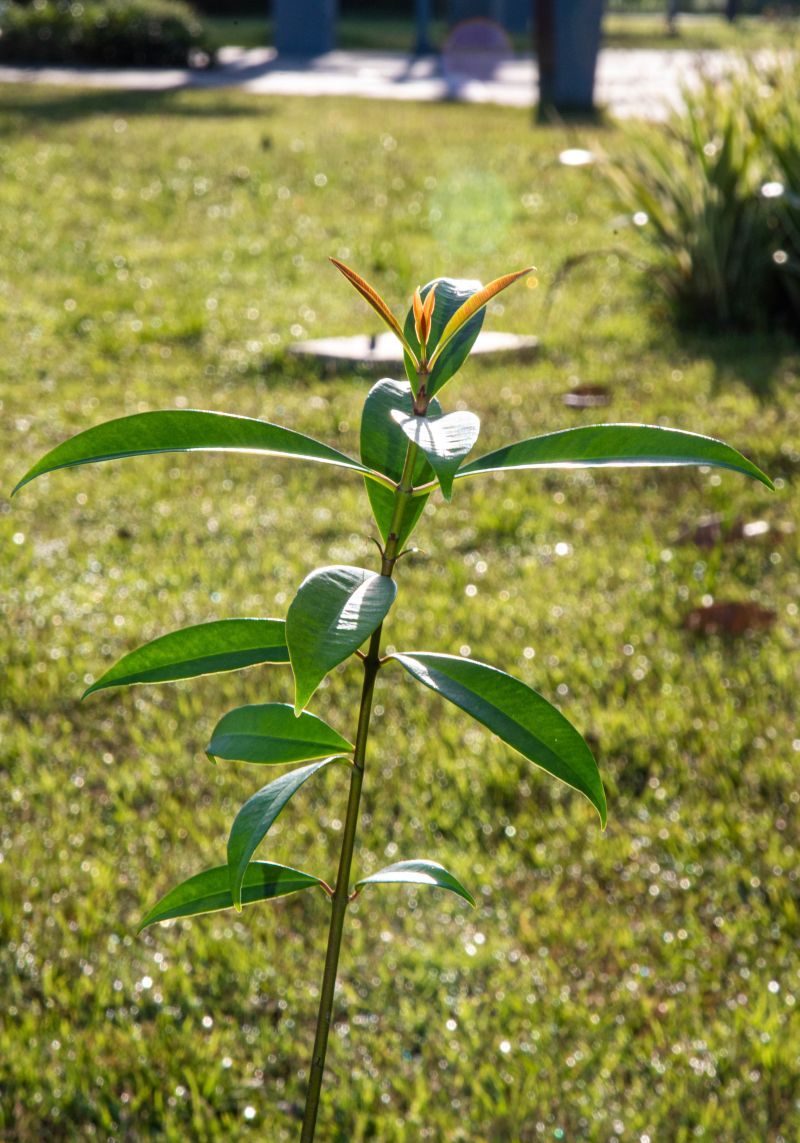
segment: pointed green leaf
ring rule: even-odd
[[[410,416],[413,411],[413,394],[409,383],[383,378],[374,385],[367,396],[363,409],[361,425],[361,459],[364,465],[396,482],[400,480],[409,441],[392,418],[392,413],[397,412]],[[368,495],[383,541],[387,540],[394,509],[394,495],[391,490],[372,480],[365,480]],[[416,524],[427,502],[427,496],[415,497],[408,507],[398,543],[402,548]],[[413,479],[415,485],[428,483],[434,479],[434,472],[422,453],[415,463]],[[438,401],[433,400],[429,406],[430,415],[442,413]]]
[[[529,267],[522,270],[510,273],[494,280],[468,298],[452,316],[443,330],[431,362],[434,363],[438,356],[444,352],[449,342],[466,322],[479,311],[484,309],[490,300],[513,283],[532,272],[533,267]]]
[[[139,926],[139,931],[157,922],[211,912],[233,907],[233,900],[230,888],[228,865],[207,870],[191,877],[170,891],[145,915]],[[320,879],[312,875],[283,865],[264,862],[253,862],[248,866],[243,882],[241,896],[242,905],[286,895],[321,884]]]
[[[214,730],[206,752],[213,757],[255,763],[277,764],[310,760],[333,754],[352,752],[352,745],[319,717],[304,711],[296,718],[291,705],[278,703],[242,706],[225,714]]]
[[[214,621],[184,628],[157,638],[124,656],[87,689],[83,697],[105,688],[136,683],[151,683],[196,677],[201,675],[237,669],[260,663],[289,663],[289,656],[285,638],[285,622],[279,619],[244,618]]]
[[[420,291],[423,302],[432,287],[436,284],[436,298],[428,344],[429,357],[436,348],[447,325],[465,302],[483,288],[479,281],[440,278],[427,283]],[[483,307],[459,328],[438,357],[426,382],[426,388],[429,396],[439,391],[459,369],[468,355],[482,327],[485,311]],[[413,307],[409,310],[404,326],[404,335],[416,354],[420,355],[421,349],[416,334]],[[406,356],[406,373],[416,393],[417,376],[411,359]]]
[[[438,479],[444,496],[449,501],[452,495],[453,479],[464,457],[470,452],[478,437],[480,429],[479,417],[470,412],[456,412],[442,416],[410,416],[396,410],[392,412],[392,419],[401,427],[407,438],[415,443],[426,456]]]
[[[772,489],[773,483],[763,472],[736,450],[716,439],[681,430],[636,424],[612,424],[574,428],[536,437],[504,447],[471,462],[458,471],[456,478],[509,469],[546,468],[575,468],[599,466],[618,467],[706,465],[731,469],[753,477]]]
[[[251,857],[286,804],[302,785],[315,773],[340,759],[329,757],[285,774],[261,789],[242,806],[233,823],[228,842],[227,850],[230,889],[235,907],[241,910],[243,881]]]
[[[604,827],[606,820],[606,800],[596,762],[583,738],[561,713],[530,687],[502,671],[471,659],[425,652],[409,652],[392,656],[417,680],[461,708],[528,759],[585,795],[596,808]]]
[[[475,908],[477,903],[457,878],[437,862],[421,859],[399,861],[373,874],[356,882],[356,889],[368,884],[404,883],[439,887],[450,891],[461,897]]]
[[[286,624],[286,637],[296,684],[295,712],[299,713],[328,672],[357,650],[382,622],[395,599],[397,587],[391,578],[357,567],[337,565],[315,570],[304,580],[288,610]]]
[[[264,454],[310,460],[350,469],[380,479],[359,463],[336,450],[301,433],[261,420],[215,412],[192,410],[168,410],[135,414],[92,427],[67,440],[49,452],[29,470],[15,488],[14,492],[39,475],[62,468],[147,454],[189,451],[226,451]]]

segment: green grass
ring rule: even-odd
[[[336,38],[337,48],[359,50],[408,52],[412,50],[416,41],[416,23],[411,19],[373,16],[369,18],[349,16],[342,16],[336,22]],[[273,21],[248,17],[211,17],[203,20],[211,36],[212,46],[218,47],[232,44],[247,47],[262,47],[273,43]],[[444,42],[447,30],[444,20],[432,20],[430,26],[430,37],[433,45],[438,46]]]
[[[740,17],[732,26],[721,17],[684,15],[678,18],[675,32],[670,34],[663,14],[608,13],[604,23],[604,42],[607,47],[706,50],[718,48],[748,51],[785,46],[787,39],[796,36],[797,18]],[[416,23],[409,18],[342,16],[336,23],[336,46],[343,49],[411,52],[416,42]],[[262,47],[272,43],[273,27],[271,20],[236,16],[204,19],[213,48],[235,45],[251,48]],[[445,20],[432,20],[428,31],[433,48],[441,49],[449,32]],[[516,52],[531,52],[531,37],[526,34],[516,34],[511,37]]]
[[[719,16],[683,13],[678,16],[672,31],[668,28],[664,13],[608,13],[604,22],[604,41],[607,47],[634,48],[678,49],[698,51],[719,49],[740,51],[746,53],[773,48],[782,48],[797,38],[798,16],[777,14],[762,16],[740,16],[733,24]]]
[[[5,492],[43,450],[88,424],[144,408],[196,406],[267,417],[355,452],[364,376],[327,377],[284,354],[295,337],[376,330],[375,319],[325,260],[336,254],[360,270],[402,311],[416,283],[440,273],[488,278],[534,260],[539,288],[508,291],[487,326],[541,334],[544,349],[535,365],[469,367],[443,403],[475,409],[484,422],[480,451],[539,432],[604,418],[565,409],[560,396],[578,381],[610,385],[614,400],[604,419],[660,421],[725,437],[780,481],[776,495],[738,476],[695,471],[525,474],[465,483],[449,507],[435,497],[416,536],[423,553],[403,562],[387,637],[394,646],[470,653],[512,671],[552,699],[593,742],[609,792],[609,829],[601,834],[592,808],[389,668],[381,675],[356,866],[359,874],[399,858],[430,857],[448,866],[481,901],[477,913],[443,893],[373,888],[355,904],[348,921],[320,1138],[326,1141],[732,1141],[792,1141],[798,1118],[798,598],[798,351],[787,342],[674,336],[643,275],[613,254],[586,261],[551,299],[549,285],[564,258],[617,245],[643,255],[596,173],[560,168],[555,157],[566,144],[624,152],[623,134],[531,129],[528,114],[499,108],[258,99],[235,92],[137,96],[2,88],[3,233],[0,487]],[[160,457],[55,474],[0,502],[2,665],[0,680],[0,997],[0,1137],[17,1140],[296,1139],[329,911],[321,894],[134,934],[140,915],[178,879],[221,861],[232,814],[260,782],[251,768],[209,763],[202,751],[217,716],[241,702],[290,699],[289,671],[279,668],[79,699],[82,689],[127,649],[184,623],[247,614],[283,615],[300,579],[322,562],[375,563],[366,498],[357,478],[246,457]],[[331,877],[344,813],[345,784],[332,772],[297,796],[261,853]],[[705,595],[755,601],[778,612],[774,629],[735,640],[695,638],[681,625]],[[775,525],[766,537],[703,551],[677,539],[707,511]],[[313,707],[346,734],[353,726],[359,671],[338,670]]]

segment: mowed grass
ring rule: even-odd
[[[762,16],[742,16],[731,24],[720,15],[681,14],[676,20],[674,30],[670,30],[663,11],[646,13],[607,12],[604,18],[603,37],[606,47],[702,50],[729,49],[745,52],[781,47],[797,35],[797,17],[784,13]],[[417,25],[413,18],[343,15],[336,20],[336,46],[341,49],[412,52],[417,41]],[[234,45],[255,48],[274,43],[274,25],[271,19],[246,16],[205,17],[204,22],[212,48]],[[440,50],[446,42],[450,30],[445,19],[431,19],[426,30],[430,44],[436,50]],[[532,51],[532,35],[525,32],[512,34],[510,38],[515,50],[524,54]]]
[[[735,474],[694,470],[530,473],[463,482],[450,506],[434,496],[416,536],[421,552],[403,561],[386,639],[395,647],[467,654],[510,670],[557,703],[593,743],[610,796],[605,833],[591,807],[388,666],[380,677],[356,864],[359,874],[400,858],[429,857],[449,866],[480,899],[477,911],[440,892],[387,887],[366,890],[348,916],[319,1138],[324,1141],[792,1141],[798,1123],[798,599],[798,352],[780,339],[677,337],[643,273],[619,254],[644,255],[595,171],[560,167],[559,150],[581,144],[624,155],[624,134],[532,129],[528,114],[495,108],[262,99],[229,93],[129,96],[2,88],[1,568],[0,845],[0,1137],[17,1140],[296,1139],[326,939],[328,900],[316,893],[135,934],[139,917],[175,882],[223,860],[228,828],[239,805],[271,776],[253,767],[210,763],[202,752],[217,717],[240,703],[291,698],[290,671],[279,667],[78,699],[83,689],[122,653],[179,625],[228,616],[283,615],[302,577],[322,563],[376,564],[366,497],[356,476],[255,457],[182,456],[142,459],[51,475],[7,500],[12,485],[43,451],[88,424],[139,410],[195,406],[266,417],[356,454],[364,375],[328,376],[285,355],[300,336],[377,331],[376,319],[325,260],[338,255],[368,276],[402,312],[415,285],[439,274],[488,278],[534,261],[538,274],[491,307],[486,326],[542,336],[535,364],[469,365],[442,401],[481,414],[480,452],[536,433],[599,420],[663,422],[723,437],[746,451],[780,483],[776,494]],[[333,772],[304,787],[258,854],[333,878],[347,791],[343,775]],[[754,602],[777,613],[774,627],[737,638],[698,638],[683,627],[688,612],[706,597]],[[356,663],[337,670],[311,706],[346,734],[353,729],[360,674]],[[704,550],[679,539],[706,514],[771,524],[762,536]],[[566,409],[561,394],[580,382],[609,385],[613,404],[599,414]],[[552,291],[563,259],[594,251],[595,255]]]

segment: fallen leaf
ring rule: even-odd
[[[684,622],[684,628],[702,635],[717,634],[739,637],[749,631],[771,628],[777,617],[774,611],[749,602],[724,601],[693,609],[687,616]]]

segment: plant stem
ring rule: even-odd
[[[328,941],[312,1060],[310,1070],[301,1143],[312,1143],[315,1131],[331,1020],[337,972],[345,915],[349,899],[350,874],[359,814],[359,808],[375,682],[379,668],[381,626],[372,635],[367,655],[364,661],[364,674],[348,802],[336,885],[333,896]]]
[[[413,442],[409,442],[403,469],[400,480],[396,488],[394,508],[382,561],[381,574],[391,577],[397,559],[400,533],[404,516],[412,497],[413,489],[413,473],[419,447]]]
[[[372,635],[367,653],[363,660],[364,673],[353,759],[353,766],[336,884],[332,899],[332,908],[313,1053],[309,1076],[301,1143],[313,1143],[319,1106],[345,916],[349,900],[350,875],[359,815],[360,801],[375,684],[380,665],[381,624]],[[381,575],[392,577],[398,551],[400,530],[413,490],[413,473],[418,447],[410,441],[401,478],[396,488],[394,509],[382,562]]]

